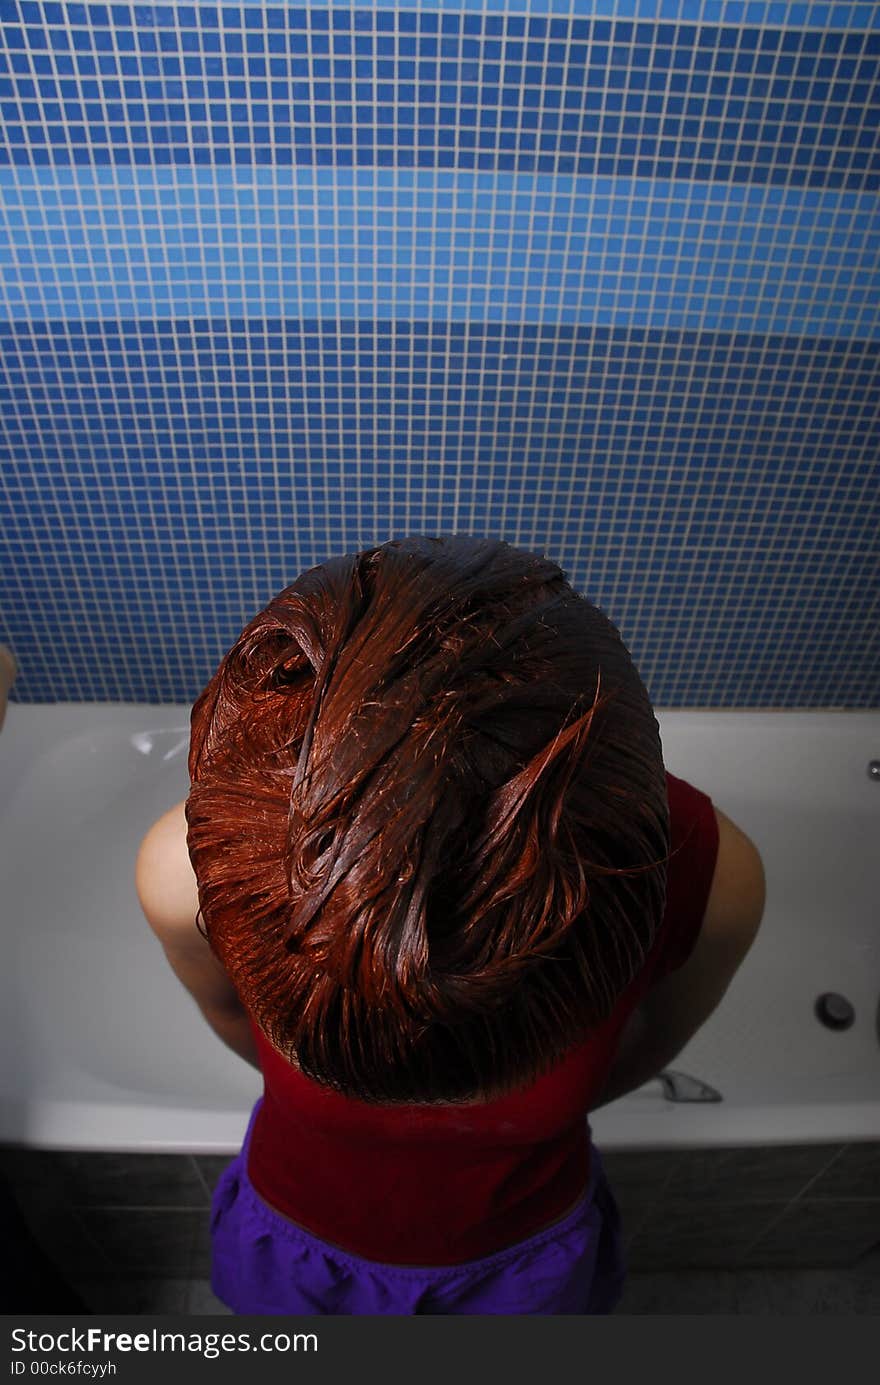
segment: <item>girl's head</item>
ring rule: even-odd
[[[616,629],[599,609],[575,593],[555,563],[499,541],[457,536],[397,540],[311,568],[269,602],[241,634],[192,708],[188,844],[208,939],[256,1023],[310,1077],[348,1095],[379,1102],[464,1101],[486,1091],[507,1091],[536,1078],[607,1017],[646,957],[665,907],[669,817],[659,729],[645,687]]]

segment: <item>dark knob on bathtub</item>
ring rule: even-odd
[[[821,994],[817,999],[815,1009],[817,1016],[822,1023],[828,1027],[837,1030],[845,1030],[853,1025],[855,1018],[855,1012],[851,1003],[843,996],[837,993],[830,992]]]

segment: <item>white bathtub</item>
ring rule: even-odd
[[[248,1111],[261,1089],[261,1078],[216,1039],[172,973],[142,916],[132,880],[137,846],[156,816],[188,794],[189,707],[127,704],[10,704],[0,742],[0,898],[3,908],[0,978],[0,1141],[48,1148],[233,1153],[239,1147]],[[716,1087],[724,1099],[714,1104],[672,1104],[656,1080],[599,1112],[591,1119],[599,1147],[625,1149],[880,1139],[880,929],[880,783],[867,776],[868,761],[880,758],[880,712],[672,711],[658,713],[667,768],[705,790],[757,842],[766,864],[767,906],[761,934],[716,1013],[670,1066]],[[856,1009],[854,1027],[837,1033],[821,1026],[813,1011],[818,993],[842,992]]]

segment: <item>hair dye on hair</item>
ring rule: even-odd
[[[616,628],[598,608],[575,592],[554,562],[500,541],[460,536],[416,537],[332,559],[303,573],[246,626],[192,707],[186,834],[206,936],[256,1024],[307,1076],[344,1094],[371,1102],[457,1102],[507,1092],[535,1080],[606,1018],[646,958],[664,911],[671,830],[659,728],[645,687]]]

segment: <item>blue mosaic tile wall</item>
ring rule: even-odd
[[[329,556],[412,533],[482,533],[547,553],[620,627],[658,707],[880,706],[878,521],[880,517],[880,5],[666,0],[489,0],[407,5],[128,5],[0,0],[0,632],[22,664],[13,700],[191,702],[245,622],[303,569]]]

